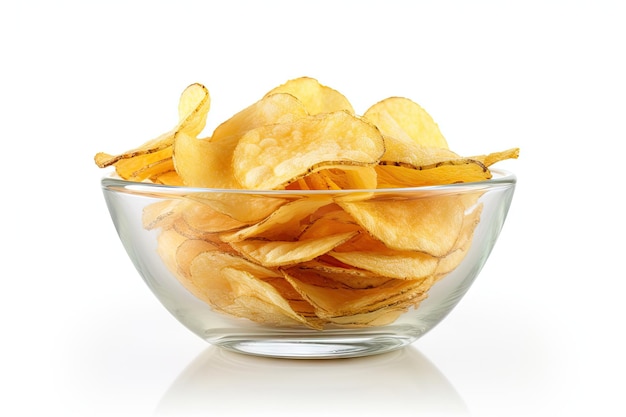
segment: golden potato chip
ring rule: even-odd
[[[390,307],[365,313],[359,313],[352,315],[348,315],[328,318],[327,321],[338,327],[358,328],[361,327],[373,327],[384,326],[392,323],[398,319],[403,314],[407,312],[407,307],[401,306],[400,307],[390,306]]]
[[[354,236],[358,232],[346,232],[312,239],[292,241],[271,241],[256,239],[250,239],[242,241],[229,243],[238,252],[253,260],[259,264],[268,267],[274,267],[290,265],[301,262],[306,262],[329,251]]]
[[[343,285],[348,288],[359,289],[364,289],[378,287],[395,278],[391,278],[387,276],[382,276],[373,272],[346,265],[335,264],[325,261],[323,255],[311,261],[304,262],[292,267],[288,268],[287,271],[295,269],[310,270],[322,277],[328,278]]]
[[[479,161],[488,167],[498,162],[508,159],[517,159],[519,156],[519,148],[512,148],[504,151],[496,152],[485,155],[474,156],[470,158]]]
[[[177,251],[179,246],[184,243],[187,239],[186,237],[180,234],[172,228],[164,230],[157,236],[157,252],[167,269],[181,281],[182,277],[178,268],[178,264],[176,258]]]
[[[389,97],[373,105],[364,113],[363,117],[371,122],[378,127],[384,136],[394,137],[400,140],[411,141],[429,147],[448,148],[447,142],[440,131],[438,126],[430,115],[420,106],[408,98],[400,97]]]
[[[172,160],[172,149],[170,145],[169,147],[152,152],[134,156],[129,158],[122,158],[115,163],[115,168],[118,175],[122,178],[131,181],[139,182],[154,176],[158,176],[164,173],[174,170],[174,166]]]
[[[310,327],[319,330],[323,329],[325,322],[325,320],[319,318],[315,313],[315,309],[308,301],[304,300],[301,296],[284,277],[269,277],[261,279],[265,282],[272,286],[289,304],[292,309],[300,316],[306,320],[306,324]]]
[[[235,268],[249,273],[260,278],[279,276],[276,272],[252,263],[237,255],[230,254],[219,251],[207,251],[196,255],[189,265],[189,279],[185,279],[189,286],[188,289],[197,297],[214,307],[220,309],[234,303],[235,296],[228,281],[220,272],[226,268]]]
[[[176,171],[174,166],[173,170],[168,171],[164,171],[154,174],[148,178],[152,183],[170,186],[183,186],[184,184],[182,180]]]
[[[310,77],[301,77],[290,80],[283,84],[270,90],[265,97],[278,93],[287,93],[292,95],[303,103],[309,115],[314,115],[322,113],[329,113],[342,110],[354,114],[354,110],[348,99],[341,93],[327,86],[320,84],[318,80]]]
[[[376,167],[366,166],[347,169],[324,169],[311,175],[307,175],[304,179],[308,181],[309,176],[315,175],[319,176],[318,184],[313,184],[309,189],[347,190],[374,189],[377,187],[377,176]]]
[[[215,141],[232,136],[240,137],[248,131],[264,125],[275,124],[290,123],[295,121],[308,115],[303,103],[291,94],[276,93],[267,95],[260,100],[236,114],[229,119],[218,126],[214,131],[210,139],[211,141]]]
[[[281,206],[289,202],[289,198],[275,197],[266,195],[244,194],[235,194],[226,192],[222,193],[217,192],[205,193],[200,192],[189,196],[189,199],[208,206],[214,210],[247,225],[257,223],[263,220],[269,216]]]
[[[160,135],[160,136],[145,143],[138,147],[117,155],[113,155],[102,152],[97,153],[94,158],[96,164],[101,168],[107,167],[115,164],[119,161],[125,159],[129,159],[162,151],[168,148],[172,145],[175,132],[171,131]],[[153,158],[145,158],[137,160],[134,165],[139,169],[144,165],[144,162],[150,163]],[[160,155],[156,160],[162,159]]]
[[[220,272],[227,280],[235,296],[233,305],[228,308],[243,317],[250,318],[263,324],[275,326],[293,326],[301,324],[309,325],[307,319],[295,311],[290,304],[275,287],[268,283],[255,277],[251,273],[233,268],[224,268]]]
[[[173,159],[175,167],[185,185],[189,187],[201,187],[206,188],[229,189],[239,188],[239,184],[234,176],[231,160],[233,152],[239,141],[239,137],[233,136],[214,142],[209,139],[199,139],[184,132],[177,132],[173,150]]]
[[[175,255],[175,259],[177,267],[177,271],[183,276],[188,278],[192,275],[190,270],[192,261],[202,253],[212,251],[217,251],[218,247],[214,244],[205,240],[199,239],[191,239],[189,238],[178,245]]]
[[[316,239],[334,234],[348,232],[358,232],[364,230],[354,220],[354,219],[337,205],[334,204],[322,207],[336,208],[334,210],[321,213],[314,213],[310,222],[299,237],[300,240]]]
[[[337,247],[332,251],[328,252],[329,255],[347,265],[370,271],[383,276],[398,279],[421,279],[433,274],[437,267],[439,259],[429,254],[419,251],[390,249],[381,242],[365,234],[360,234],[357,238]],[[393,229],[401,234],[400,230]]]
[[[440,259],[436,269],[433,274],[433,275],[437,280],[456,269],[464,259],[471,246],[475,230],[479,223],[483,207],[482,204],[476,207],[465,215],[464,222],[461,232],[456,242],[452,251],[444,257]]]
[[[148,205],[143,209],[142,218],[142,225],[147,230],[152,230],[158,228],[169,228],[178,217],[180,210],[179,206],[182,202],[182,200],[176,200],[164,200]]]
[[[344,111],[307,117],[291,123],[264,126],[247,132],[240,140],[233,155],[233,167],[235,177],[244,189],[274,189],[283,187],[287,184],[309,173],[326,168],[339,168],[348,169],[352,167],[376,165],[384,152],[384,142],[376,127]]]
[[[422,301],[427,298],[427,293],[416,292],[411,294],[412,298],[406,299],[372,311],[327,318],[328,322],[336,326],[352,328],[384,326],[392,323],[395,321],[410,308],[417,308]]]
[[[247,224],[239,221],[229,216],[215,210],[210,206],[193,201],[187,200],[182,212],[182,217],[189,226],[199,232],[203,232],[212,233],[229,231],[244,228]]]
[[[425,292],[429,287],[428,283],[425,284],[423,280],[388,280],[378,287],[368,288],[355,288],[349,287],[342,283],[317,274],[312,270],[293,268],[284,271],[286,278],[301,295],[315,307],[317,315],[322,318],[346,316],[375,311],[395,304],[401,301],[405,302]]]
[[[195,258],[190,265],[190,277],[198,295],[216,309],[240,317],[244,317],[264,324],[282,326],[290,326],[300,324],[309,325],[307,319],[293,310],[289,303],[274,286],[263,280],[269,278],[282,276],[273,271],[253,264],[237,257],[216,252],[204,252]]]
[[[432,185],[442,185],[455,183],[480,181],[491,178],[491,173],[483,163],[475,159],[463,158],[448,149],[422,145],[414,141],[406,140],[400,140],[394,137],[385,136],[386,151],[376,169],[378,188],[410,187]]]
[[[173,155],[176,167],[185,185],[193,187],[220,188],[231,189],[240,187],[234,176],[231,162],[233,152],[241,136],[248,131],[263,126],[294,121],[307,115],[302,103],[289,94],[275,94],[264,98],[238,113],[217,127],[210,138],[199,139],[194,135],[181,130],[176,134]]]
[[[491,178],[492,174],[485,166],[478,161],[470,159],[459,159],[444,162],[426,167],[416,168],[404,165],[380,165],[376,167],[377,177],[377,188],[404,188],[420,186],[428,186],[454,184],[458,183],[483,181]]]
[[[414,199],[399,197],[392,202],[389,198],[383,199],[374,199],[363,201],[338,201],[339,205],[345,210],[365,229],[373,236],[384,243],[388,248],[403,251],[413,251],[422,252],[437,257],[444,256],[452,250],[461,230],[463,222],[465,208],[461,200],[452,195],[434,195],[427,198],[418,198]]]
[[[184,90],[179,101],[179,123],[175,128],[168,132],[161,135],[155,139],[146,142],[138,147],[117,155],[111,155],[101,152],[95,155],[95,163],[102,168],[115,164],[120,160],[140,157],[164,150],[172,145],[174,141],[174,136],[177,131],[183,131],[192,136],[196,136],[203,130],[206,123],[206,119],[210,106],[210,98],[208,90],[203,85],[195,83],[189,86]],[[153,158],[144,157],[137,161],[136,166],[147,165],[154,162]],[[126,168],[125,172],[131,170]],[[171,158],[171,149],[169,155]]]
[[[235,232],[231,233],[224,233],[221,238],[227,242],[235,242],[254,237],[260,237],[269,239],[282,240],[294,239],[298,237],[306,227],[307,221],[302,221],[320,208],[332,203],[331,197],[320,197],[302,198],[288,203],[281,206],[266,218],[259,222]]]

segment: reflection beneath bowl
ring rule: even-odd
[[[429,360],[414,347],[408,347],[388,353],[367,357],[336,360],[296,360],[276,359],[242,355],[211,346],[204,351],[186,367],[162,397],[156,411],[159,416],[212,415],[287,415],[291,416],[326,415],[396,415],[469,415],[468,411],[462,399],[445,377]]]

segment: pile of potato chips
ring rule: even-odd
[[[172,130],[132,150],[116,155],[98,153],[94,160],[99,167],[114,166],[121,179],[169,185],[208,188],[146,206],[143,216],[144,228],[158,231],[158,252],[167,267],[189,291],[219,312],[273,326],[304,326],[311,328],[380,326],[391,323],[409,309],[418,307],[434,283],[455,269],[466,255],[481,214],[480,192],[444,193],[418,187],[490,180],[490,165],[519,155],[517,149],[463,158],[450,150],[436,123],[418,104],[404,97],[390,97],[375,104],[358,116],[344,95],[310,77],[291,79],[219,125],[208,138],[198,138],[205,127],[210,107],[209,91],[201,84],[192,84],[182,93],[179,104],[179,123]],[[398,189],[416,186],[414,193]]]

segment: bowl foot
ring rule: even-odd
[[[417,338],[406,335],[401,337],[396,333],[367,333],[365,334],[345,334],[317,336],[289,335],[269,336],[265,335],[231,336],[225,336],[209,342],[228,350],[244,354],[268,357],[296,359],[325,359],[358,357],[379,354],[392,351],[403,347],[413,342]]]

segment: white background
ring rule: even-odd
[[[0,214],[3,241],[0,304],[0,415],[129,416],[174,415],[464,415],[483,416],[626,415],[624,340],[625,297],[623,175],[626,116],[625,13],[619,1],[362,1],[74,2],[60,0],[52,2],[3,2],[0,6],[0,98],[2,190]],[[344,93],[359,113],[380,99],[393,95],[410,97],[427,109],[440,125],[452,149],[467,155],[520,147],[520,158],[500,165],[518,175],[518,187],[503,232],[482,274],[455,310],[438,327],[405,350],[378,357],[326,362],[267,360],[220,352],[186,330],[155,300],[124,253],[105,206],[93,157],[97,151],[119,152],[165,132],[176,124],[178,96],[187,85],[199,81],[211,90],[212,106],[207,130],[288,79],[308,75]]]

